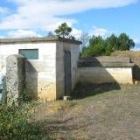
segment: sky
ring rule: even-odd
[[[113,33],[117,35],[121,33],[126,33],[134,40],[136,44],[140,43],[140,0],[0,0],[0,38],[4,38],[6,37],[11,38],[16,37],[40,37],[47,36],[48,31],[54,31],[61,23],[66,22],[69,26],[73,28],[73,30],[71,34],[78,38],[83,34],[87,33],[87,34],[91,35],[100,36],[99,35],[105,38]]]

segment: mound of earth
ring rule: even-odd
[[[135,65],[133,69],[133,78],[138,81],[140,81],[140,51],[116,51],[112,53],[111,56],[126,57],[130,57],[131,59],[131,63],[132,61]]]
[[[133,58],[135,57],[137,57],[135,58],[140,57],[140,51],[116,51],[112,53],[111,56],[121,56]]]

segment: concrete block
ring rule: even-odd
[[[24,88],[25,84],[24,86],[25,76],[25,58],[23,56],[19,55],[11,55],[7,57],[6,62],[6,80],[7,96],[7,104],[8,106],[17,105],[19,104],[19,101],[22,95]]]

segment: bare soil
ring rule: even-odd
[[[84,83],[86,84],[79,84],[76,88],[72,95],[73,95],[73,100],[69,101],[61,101],[41,103],[36,107],[34,117],[35,121],[41,124],[44,131],[49,132],[50,136],[50,139],[59,140],[140,140],[140,84],[132,85],[119,85],[113,84],[95,85]],[[44,139],[45,140],[45,136]]]

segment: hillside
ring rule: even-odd
[[[140,51],[116,51],[112,53],[111,56],[123,56],[134,57],[132,58],[136,57],[140,57]]]
[[[130,57],[131,59],[131,63],[132,61],[135,65],[133,69],[133,78],[138,81],[140,81],[140,51],[117,51],[115,52],[114,52],[110,55],[112,56],[116,56],[121,57],[119,56]]]

